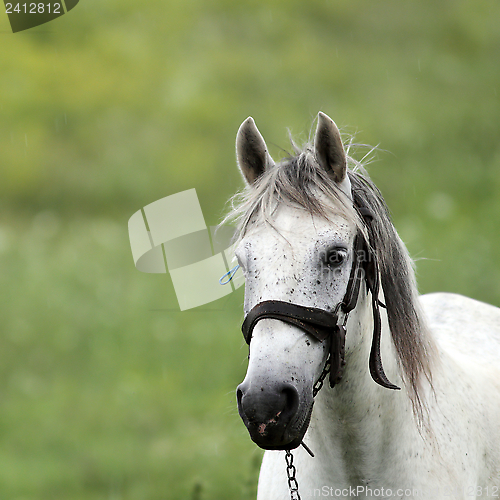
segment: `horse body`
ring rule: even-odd
[[[422,305],[437,343],[439,357],[433,372],[433,390],[427,389],[429,429],[419,430],[415,424],[409,399],[404,391],[393,393],[374,385],[366,369],[367,349],[362,347],[348,359],[343,382],[333,389],[324,387],[316,397],[310,425],[304,440],[316,455],[312,459],[301,447],[294,451],[294,459],[302,498],[316,497],[339,498],[411,498],[446,499],[497,498],[500,494],[499,450],[500,434],[500,371],[495,363],[500,357],[500,309],[455,294],[430,294],[422,297]],[[283,452],[266,450],[261,469],[258,500],[289,499]],[[392,372],[395,366],[390,367],[391,346],[386,342],[383,350],[384,368],[399,382]],[[383,338],[389,339],[385,318]]]
[[[387,378],[403,390],[393,392],[368,370],[368,360],[373,354],[374,311],[368,280],[362,281],[355,309],[338,318],[346,321],[345,366],[341,382],[330,388],[326,382],[313,400],[313,386],[322,374],[329,352],[329,340],[319,341],[301,328],[268,316],[256,323],[251,336],[248,372],[237,393],[239,411],[255,443],[266,449],[259,479],[258,500],[290,498],[283,450],[292,448],[301,498],[424,498],[437,499],[494,498],[500,497],[500,372],[496,363],[500,355],[500,309],[452,294],[432,294],[418,298],[410,258],[394,229],[376,188],[364,177],[345,168],[348,161],[335,124],[320,113],[314,146],[275,166],[252,119],[245,121],[238,134],[237,151],[240,168],[249,186],[245,201],[240,206],[240,237],[235,254],[245,274],[245,315],[264,302],[273,300],[337,313],[345,298],[355,261],[353,249],[356,238],[369,236],[353,205],[353,199],[363,199],[374,217],[369,243],[379,264],[382,287],[377,298],[388,306],[382,310],[380,355]],[[298,445],[303,441],[316,454],[314,458]]]

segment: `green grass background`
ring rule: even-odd
[[[218,302],[181,314],[168,277],[143,274],[134,269],[127,234],[127,218],[146,204],[182,190],[196,188],[208,224],[215,225],[223,215],[226,199],[242,185],[234,161],[234,139],[239,123],[252,114],[277,159],[288,146],[286,127],[300,140],[307,138],[318,110],[328,113],[346,133],[356,133],[357,141],[381,147],[369,172],[386,197],[400,234],[417,261],[420,292],[445,290],[500,305],[500,23],[500,3],[488,0],[348,0],[253,0],[82,0],[75,9],[55,21],[26,32],[11,34],[6,14],[0,15],[0,422],[0,500],[93,500],[246,499],[254,497],[260,451],[252,444],[236,412],[234,389],[245,375],[247,350],[240,331],[242,290]]]

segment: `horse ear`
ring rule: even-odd
[[[252,117],[248,117],[241,125],[238,131],[236,141],[236,149],[237,161],[242,174],[248,184],[251,185],[262,175],[267,168],[274,166],[274,162],[268,152],[266,144],[262,136],[256,126]]]
[[[342,183],[346,177],[346,157],[339,131],[332,119],[320,111],[318,117],[318,123],[315,135],[315,139],[314,143],[316,158],[322,168],[328,172],[337,183]]]

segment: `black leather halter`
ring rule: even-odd
[[[256,305],[246,316],[242,325],[242,331],[247,344],[250,344],[253,329],[258,321],[262,319],[277,319],[300,328],[322,342],[330,337],[330,372],[329,381],[331,387],[340,382],[345,364],[345,344],[346,326],[348,315],[356,306],[359,295],[361,282],[364,276],[367,290],[371,292],[374,327],[369,362],[369,370],[374,381],[384,387],[391,389],[400,389],[386,378],[382,365],[380,351],[381,330],[380,305],[378,298],[380,285],[378,262],[373,248],[368,245],[360,231],[355,238],[354,247],[353,262],[346,292],[341,302],[337,304],[332,312],[316,308],[303,306],[275,300],[264,301]],[[359,197],[353,192],[354,204],[365,224],[370,242],[374,242],[372,222],[374,217],[369,209],[363,205]],[[343,324],[340,325],[338,315],[340,309],[344,314]]]

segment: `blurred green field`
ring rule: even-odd
[[[298,140],[306,140],[318,110],[328,113],[347,134],[356,133],[356,141],[380,146],[369,172],[386,197],[400,234],[417,260],[419,287],[422,293],[441,290],[460,293],[500,306],[500,3],[487,0],[426,1],[268,1],[186,0],[135,2],[128,0],[83,0],[70,13],[44,26],[16,34],[9,33],[7,15],[0,15],[0,263],[0,498],[8,500],[90,500],[253,499],[261,452],[252,444],[236,410],[234,390],[245,374],[247,349],[240,332],[242,291],[197,309],[180,313],[171,284],[167,276],[142,274],[134,268],[127,233],[127,219],[144,205],[182,190],[196,188],[208,225],[218,224],[228,197],[243,185],[234,161],[234,138],[240,122],[252,114],[277,159],[288,147],[287,126]]]

